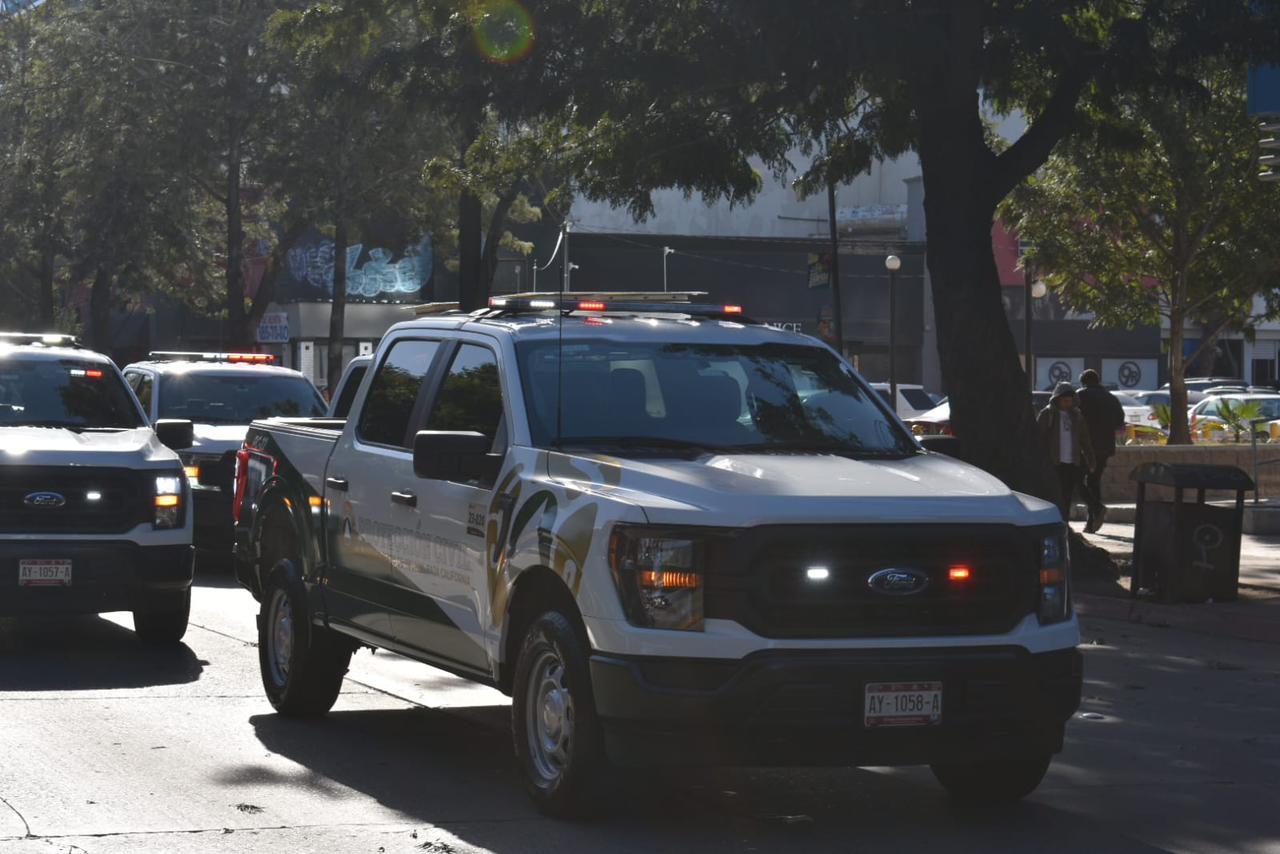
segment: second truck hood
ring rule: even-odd
[[[190,449],[184,449],[184,453],[220,456],[228,451],[238,450],[242,446],[248,430],[248,425],[215,425],[195,423],[193,429],[195,441]]]
[[[172,467],[178,464],[177,454],[161,444],[149,427],[110,432],[102,431],[79,432],[57,428],[19,427],[0,427],[0,466],[70,466],[135,468],[140,467]]]
[[[575,457],[552,453],[548,470],[553,477],[593,482],[603,489],[640,506],[653,523],[754,525],[775,522],[956,522],[1034,524],[1056,521],[1057,514],[1049,503],[1018,495],[999,480],[977,468],[945,456],[930,453],[900,460],[857,460],[831,455],[772,454],[708,455],[695,459],[624,459],[600,456]]]

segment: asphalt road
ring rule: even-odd
[[[954,810],[923,769],[711,770],[639,775],[620,784],[605,816],[577,825],[545,820],[529,807],[514,770],[508,738],[508,705],[501,695],[393,656],[360,652],[334,713],[319,722],[295,722],[276,717],[260,692],[252,600],[222,577],[197,588],[191,629],[182,648],[166,653],[144,649],[134,640],[128,615],[35,622],[0,620],[0,852],[429,852],[857,851],[862,852],[1121,851],[1280,852],[1280,647],[1098,620],[1086,623],[1086,713],[1069,727],[1069,745],[1036,795],[1012,810],[982,815]]]

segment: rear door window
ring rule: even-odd
[[[913,409],[922,410],[927,410],[933,408],[934,404],[931,397],[922,389],[914,388],[903,388],[899,387],[899,393]]]
[[[336,418],[346,418],[350,412],[356,392],[367,370],[366,366],[358,365],[350,370],[345,382],[340,390],[339,396],[334,406],[332,416]]]
[[[362,441],[396,447],[408,447],[407,433],[420,392],[439,349],[439,341],[415,340],[402,340],[395,342],[374,375],[360,418],[357,432]]]
[[[488,348],[471,344],[462,344],[458,349],[447,375],[444,379],[425,429],[436,431],[466,431],[477,432],[493,439],[492,451],[496,453],[505,449],[505,436],[502,398],[496,356]]]

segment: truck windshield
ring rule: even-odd
[[[256,419],[276,416],[293,417],[321,416],[325,414],[325,405],[317,390],[304,377],[273,374],[252,375],[231,373],[176,373],[163,376],[160,385],[159,417],[190,420],[197,423],[212,424],[246,425]]]
[[[647,342],[566,342],[563,371],[559,376],[557,342],[527,342],[517,345],[534,443],[544,447],[557,445],[557,387],[564,388],[558,444],[664,450],[682,447],[720,452],[818,452],[873,457],[905,457],[918,451],[911,439],[872,399],[873,392],[828,350],[804,345],[717,345]]]
[[[0,356],[0,426],[33,426],[75,429],[130,429],[144,426],[144,421],[132,397],[114,369],[101,363],[75,360],[27,359],[16,355]]]

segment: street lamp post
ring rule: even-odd
[[[663,246],[663,291],[668,293],[668,276],[667,259],[675,250],[670,247]]]
[[[1025,326],[1024,343],[1025,351],[1026,369],[1030,391],[1034,392],[1036,388],[1036,379],[1032,340],[1033,301],[1044,297],[1047,292],[1047,286],[1045,282],[1034,278],[1029,264],[1024,263],[1024,304]]]
[[[896,361],[896,274],[901,266],[901,260],[897,255],[891,254],[885,258],[885,266],[889,275],[889,368],[890,398],[895,414],[898,407]]]

